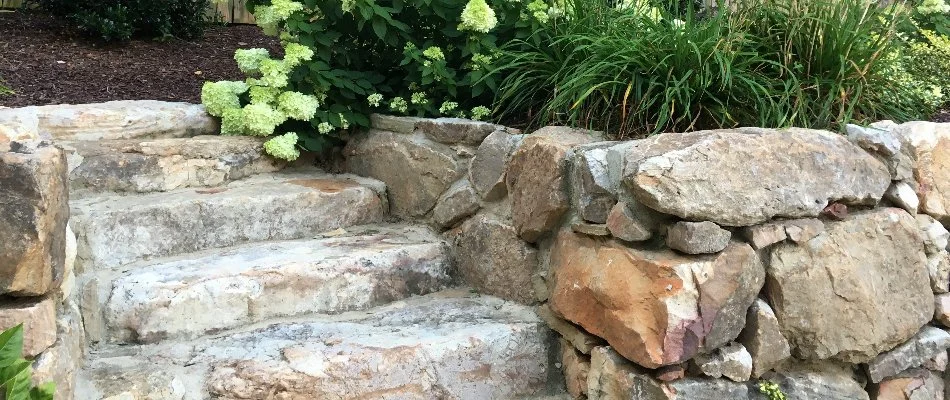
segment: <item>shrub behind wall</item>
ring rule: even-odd
[[[55,15],[68,19],[72,25],[89,36],[109,41],[121,41],[136,37],[152,38],[173,37],[184,39],[192,39],[200,37],[209,20],[208,13],[211,8],[211,0],[36,0],[39,6]]]

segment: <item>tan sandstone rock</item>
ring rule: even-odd
[[[554,276],[554,284],[549,304],[554,312],[579,325],[589,332],[605,339],[623,356],[643,366],[650,368],[680,363],[689,359],[702,349],[714,349],[736,338],[745,323],[745,312],[764,282],[764,270],[754,251],[746,244],[732,243],[722,252],[713,256],[684,257],[668,250],[652,251],[631,249],[616,241],[584,237],[566,230],[558,234],[552,249],[551,266]]]
[[[876,385],[872,389],[872,399],[877,400],[945,400],[944,393],[945,381],[939,374],[923,369],[912,369],[904,372],[899,375],[885,380]]]
[[[884,164],[842,136],[830,132],[798,129],[778,130],[755,129],[739,131],[719,131],[679,134],[658,135],[641,146],[650,149],[646,152],[634,149],[627,153],[627,163],[624,169],[624,182],[632,189],[638,200],[659,211],[686,219],[711,221],[723,226],[748,226],[767,221],[774,217],[816,217],[829,204],[836,201],[851,205],[873,205],[880,199],[890,184],[890,174]],[[711,171],[719,178],[708,179]],[[643,160],[632,163],[631,158]]]
[[[785,336],[792,345],[794,356],[805,359],[821,359],[832,358],[855,363],[865,362],[912,337],[933,315],[933,299],[922,242],[914,218],[901,209],[887,208],[853,214],[843,221],[826,223],[826,232],[802,245],[786,243],[771,248],[766,291]]]
[[[23,356],[31,358],[41,353],[52,345],[57,340],[56,311],[56,301],[48,297],[38,299],[22,299],[10,300],[0,307],[0,330],[5,330],[23,323]]]
[[[0,228],[0,294],[32,296],[46,294],[62,277],[65,265],[66,225],[69,215],[66,170],[66,161],[62,151],[46,143],[35,142],[27,146],[20,146],[12,152],[0,152]]]
[[[920,202],[920,212],[930,215],[945,223],[950,222],[950,124],[939,124],[927,122],[911,122],[898,126],[894,130],[906,144],[915,162],[913,176],[916,181],[917,192]]]
[[[474,216],[448,234],[454,239],[459,271],[465,282],[480,292],[527,304],[533,303],[535,298],[532,280],[532,276],[538,265],[538,256],[537,251],[518,237],[514,227],[492,216],[483,214]]]
[[[757,299],[749,309],[745,327],[742,332],[739,339],[752,356],[752,376],[759,377],[768,371],[778,366],[791,356],[789,343],[781,333],[778,321],[772,309],[764,300]]]
[[[580,398],[587,395],[588,380],[588,376],[590,369],[590,357],[582,353],[576,349],[567,341],[560,338],[561,358],[561,364],[565,379],[566,388],[569,394],[575,398]]]
[[[592,132],[576,130],[564,127],[545,127],[527,136],[512,156],[506,176],[507,189],[512,201],[512,215],[515,227],[522,238],[530,242],[534,242],[546,233],[553,229],[570,206],[570,198],[568,192],[568,161],[571,149],[576,146],[594,141]]]

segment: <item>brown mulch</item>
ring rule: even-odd
[[[240,81],[243,77],[232,58],[236,48],[263,47],[276,54],[280,47],[276,38],[264,36],[258,27],[250,25],[213,26],[207,29],[203,38],[196,41],[177,41],[136,40],[119,44],[108,44],[83,38],[69,31],[61,21],[41,13],[30,11],[0,12],[0,79],[16,93],[12,95],[0,95],[0,106],[15,107],[19,106],[145,99],[199,103],[202,82],[230,79]]]

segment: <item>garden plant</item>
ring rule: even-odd
[[[36,387],[32,386],[32,362],[21,357],[23,350],[23,328],[21,324],[0,333],[0,389],[2,389],[3,398],[7,400],[52,400],[55,392],[55,386],[52,382]]]
[[[273,156],[293,161],[302,149],[318,150],[351,126],[368,126],[370,112],[429,117],[442,116],[482,119],[493,117],[507,123],[527,126],[560,123],[603,130],[616,137],[745,125],[769,127],[795,126],[836,129],[849,122],[882,119],[907,120],[924,118],[946,103],[950,89],[950,52],[946,35],[949,6],[941,0],[884,5],[864,0],[777,0],[766,2],[739,1],[707,7],[691,2],[651,3],[647,0],[608,2],[601,0],[528,1],[448,0],[351,0],[335,1],[249,0],[247,4],[266,33],[280,37],[284,55],[270,54],[264,49],[239,49],[234,58],[248,79],[205,83],[201,97],[209,113],[222,118],[222,133],[273,137],[264,147]]]

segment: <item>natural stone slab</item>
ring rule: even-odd
[[[804,243],[814,238],[825,230],[823,222],[817,219],[797,219],[795,220],[782,221],[782,225],[784,226],[788,239],[796,243]]]
[[[950,327],[950,294],[940,294],[935,296],[935,312],[934,319],[942,325],[946,327]]]
[[[771,222],[742,228],[742,234],[746,240],[754,249],[759,250],[783,241],[787,239],[785,226],[780,223]]]
[[[582,353],[589,355],[591,350],[595,347],[604,345],[603,340],[584,331],[573,324],[558,317],[551,310],[549,306],[545,304],[538,307],[536,311],[539,316],[550,328],[558,333],[565,340]]]
[[[514,225],[521,237],[529,242],[534,242],[553,229],[570,206],[567,175],[571,148],[594,141],[595,137],[592,132],[576,130],[564,127],[545,127],[526,137],[511,157],[506,176],[506,186],[512,201],[512,214]]]
[[[934,371],[938,371],[942,372],[946,371],[947,367],[950,362],[950,356],[947,351],[942,351],[932,358],[925,361],[922,365],[923,368]]]
[[[947,293],[950,289],[950,253],[944,250],[936,254],[928,256],[927,267],[930,278],[931,288],[935,294]]]
[[[415,131],[423,133],[431,139],[437,142],[448,144],[458,144],[479,145],[487,136],[496,131],[505,129],[504,127],[490,123],[458,118],[436,118],[432,119],[424,119],[415,123]]]
[[[561,368],[564,374],[566,390],[574,399],[586,397],[588,384],[588,377],[590,369],[590,358],[576,349],[567,341],[562,338],[559,340],[561,352]]]
[[[37,115],[33,107],[15,109],[9,108],[0,108],[0,152],[10,151],[11,142],[19,142],[40,140],[49,135],[41,135],[38,130],[39,123]]]
[[[894,132],[899,135],[906,145],[910,154],[915,161],[913,172],[913,177],[916,181],[917,193],[920,203],[920,211],[946,223],[950,221],[950,202],[948,198],[950,194],[950,124],[941,124],[926,122],[909,122],[895,128]]]
[[[480,202],[477,194],[472,186],[467,179],[462,179],[447,190],[440,197],[433,211],[433,219],[436,224],[443,228],[449,228],[478,211],[480,208]]]
[[[723,229],[714,223],[706,221],[700,222],[694,222],[680,221],[673,225],[668,231],[666,242],[669,247],[687,254],[710,254],[720,252],[728,245],[731,238],[731,232]]]
[[[167,192],[133,196],[102,195],[72,201],[73,218],[70,223],[77,234],[79,263],[86,269],[112,267],[144,259],[179,254],[255,241],[297,239],[343,227],[379,222],[383,216],[383,202],[374,190],[353,180],[314,173],[297,174],[264,174],[212,190],[181,189]]]
[[[864,385],[856,380],[851,366],[843,366],[835,364],[793,364],[779,372],[766,375],[767,379],[778,384],[788,399],[801,400],[869,400],[869,396],[864,389]]]
[[[0,331],[8,329],[23,323],[23,356],[29,358],[34,357],[53,345],[57,338],[56,315],[56,301],[50,297],[36,299],[32,298],[10,299],[5,301],[0,307]]]
[[[653,235],[653,228],[650,223],[642,215],[638,216],[631,208],[627,202],[620,202],[615,204],[608,215],[606,224],[608,229],[613,236],[624,241],[642,241],[649,240]]]
[[[402,218],[415,218],[424,216],[434,207],[440,195],[462,176],[462,166],[454,150],[446,145],[431,141],[421,134],[406,135],[385,131],[372,130],[354,137],[344,150],[348,172],[380,180],[387,185],[392,215]]]
[[[929,255],[937,254],[946,251],[950,237],[950,232],[939,222],[932,217],[924,214],[920,214],[915,216],[918,225],[920,229],[924,245],[925,252]]]
[[[749,352],[752,358],[752,376],[757,378],[779,365],[791,356],[789,343],[781,333],[779,323],[771,307],[763,299],[756,299],[749,309],[745,327],[740,335],[739,340]]]
[[[74,400],[76,387],[76,377],[83,363],[86,342],[83,327],[83,322],[78,307],[72,301],[66,301],[61,309],[61,313],[55,324],[58,330],[56,343],[36,357],[33,363],[33,385],[39,385],[49,382],[54,382],[56,386],[54,400]]]
[[[697,355],[694,359],[695,364],[702,373],[710,377],[715,378],[725,377],[733,381],[740,382],[748,381],[751,376],[753,365],[753,361],[752,357],[742,344],[734,343],[719,348],[711,353]]]
[[[417,124],[418,123],[425,120],[424,118],[412,117],[403,117],[380,114],[370,114],[370,121],[371,127],[380,130],[404,134],[410,134],[414,132]]]
[[[538,256],[537,251],[518,237],[514,227],[492,216],[483,214],[474,216],[457,228],[449,233],[455,249],[459,272],[464,281],[480,292],[526,304],[533,304],[535,297],[532,280],[532,276],[538,265]]]
[[[16,146],[13,152],[0,152],[0,228],[0,293],[18,296],[33,296],[46,294],[61,280],[65,266],[65,237],[66,225],[69,215],[66,170],[66,160],[61,150],[43,142],[32,142],[26,145]]]
[[[825,223],[827,231],[803,245],[784,243],[771,248],[768,271],[769,279],[766,292],[781,325],[783,334],[791,343],[795,357],[814,360],[832,358],[854,363],[866,362],[881,353],[909,339],[932,318],[934,301],[919,232],[915,219],[901,209],[886,208],[865,212],[855,213],[843,221]]]
[[[658,135],[647,140],[640,148],[628,150],[623,179],[639,200],[651,208],[686,219],[711,221],[723,226],[747,226],[765,222],[774,217],[817,217],[828,204],[837,201],[852,205],[873,205],[881,198],[891,181],[887,168],[879,161],[840,135],[823,131],[796,129],[781,130],[758,129],[749,131],[721,131]],[[714,171],[722,179],[708,179],[710,171]],[[669,149],[662,153],[655,149]]]
[[[522,141],[525,135],[513,135],[506,131],[494,131],[482,141],[471,161],[468,174],[469,178],[479,195],[486,201],[493,201],[501,199],[507,195],[507,188],[505,184],[506,173],[511,155]]]
[[[252,175],[280,170],[286,164],[265,154],[262,147],[267,138],[240,136],[201,136],[185,139],[175,139],[95,141],[66,142],[62,144],[76,161],[71,165],[70,181],[74,189],[87,188],[98,191],[121,191],[140,192],[165,191],[187,187],[204,187],[217,186]]]
[[[939,374],[923,369],[912,369],[901,373],[897,376],[885,380],[876,385],[872,388],[875,400],[944,400],[945,381]]]
[[[92,356],[83,375],[83,390],[76,398],[93,399],[129,392],[139,398],[159,395],[163,398],[229,398],[262,399],[276,393],[288,399],[373,398],[430,398],[433,394],[460,400],[509,399],[541,394],[546,388],[548,373],[553,367],[548,360],[548,333],[531,309],[486,296],[466,296],[458,291],[413,298],[367,312],[354,312],[332,317],[314,317],[306,322],[282,323],[241,333],[196,341],[183,346],[174,344],[101,350]]]
[[[925,326],[914,337],[890,351],[880,354],[868,363],[868,375],[872,382],[877,383],[888,377],[893,376],[907,369],[921,366],[927,361],[950,348],[950,333],[935,327]]]
[[[90,141],[139,138],[170,138],[217,134],[219,130],[218,122],[206,113],[203,106],[194,104],[148,100],[123,100],[92,104],[35,106],[16,109],[0,110],[0,125],[14,117],[18,113],[36,113],[36,130],[43,135],[49,135],[56,140],[86,140]]]
[[[912,214],[917,214],[920,204],[917,194],[912,186],[906,182],[902,181],[893,183],[885,193],[884,198],[885,199],[893,203],[894,205],[904,209]]]
[[[572,172],[572,188],[576,210],[582,220],[598,224],[605,224],[612,207],[617,203],[617,194],[619,183],[611,180],[608,172],[607,151],[606,146],[609,142],[577,147],[575,151]]]
[[[129,270],[113,278],[103,273],[83,290],[95,292],[85,295],[84,318],[88,330],[95,321],[103,324],[107,337],[91,339],[109,341],[151,343],[172,338],[191,338],[228,329],[245,326],[277,317],[362,310],[414,295],[420,295],[444,289],[451,281],[449,274],[452,265],[448,246],[423,227],[368,227],[329,238],[254,244],[180,257]]]
[[[717,255],[686,257],[667,250],[645,250],[631,249],[614,240],[593,239],[564,230],[554,240],[550,265],[555,277],[549,304],[555,313],[579,325],[592,334],[603,338],[622,355],[642,366],[652,368],[684,362],[703,349],[714,349],[735,339],[745,324],[746,311],[763,285],[765,272],[754,251],[747,244],[733,243]]]

